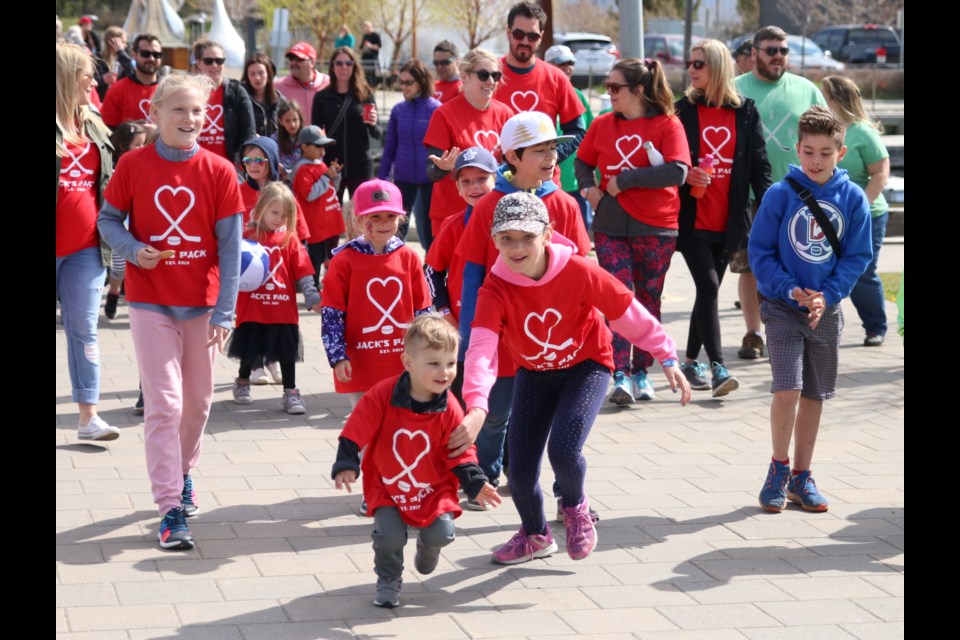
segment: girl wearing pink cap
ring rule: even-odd
[[[399,189],[394,184],[378,179],[362,182],[353,196],[355,223],[362,235],[335,249],[322,286],[322,338],[329,362],[334,371],[335,391],[348,394],[353,407],[365,391],[381,380],[403,372],[401,357],[404,331],[414,317],[430,311],[431,300],[420,257],[397,237],[398,228],[405,211]]]

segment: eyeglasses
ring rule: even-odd
[[[481,70],[473,72],[481,82],[485,82],[491,79],[495,82],[499,82],[501,79],[503,74],[499,71],[495,71],[491,72],[484,70]]]
[[[510,33],[514,39],[518,41],[523,41],[525,37],[531,44],[540,40],[542,36],[542,33],[534,32],[525,32],[519,29],[515,29]]]
[[[433,60],[433,66],[448,66],[452,64],[456,60],[453,58],[449,58],[447,59]]]
[[[706,62],[702,60],[686,60],[685,63],[687,70],[691,67],[697,70],[701,70],[706,66]]]
[[[267,163],[270,161],[266,158],[260,157],[242,157],[241,159],[244,164],[253,164],[258,165]]]
[[[220,66],[224,65],[226,59],[223,57],[204,57],[200,59],[204,65],[211,66],[216,65]]]
[[[334,63],[335,66],[342,67],[352,67],[354,63],[352,60],[336,60]]]
[[[763,48],[753,47],[758,50],[765,52],[768,56],[772,57],[779,53],[783,56],[787,56],[790,51],[789,47],[780,47],[771,46]]]
[[[622,88],[628,88],[629,90],[630,85],[625,83],[607,82],[605,86],[609,95],[613,96],[618,94]]]
[[[398,81],[399,85],[406,87],[416,84],[416,80],[400,80]]]
[[[163,54],[162,51],[156,52],[158,51],[144,50],[139,50],[138,53],[140,57],[145,58],[154,58],[158,60],[162,59]]]

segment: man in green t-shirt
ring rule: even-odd
[[[768,26],[760,29],[754,36],[752,52],[753,70],[736,77],[734,82],[738,91],[744,96],[754,100],[761,119],[768,157],[771,167],[771,180],[776,183],[785,177],[789,164],[800,164],[796,149],[797,127],[800,116],[810,107],[816,104],[826,106],[826,102],[816,85],[804,78],[787,71],[789,51],[786,34],[780,27]],[[747,331],[738,354],[742,359],[755,359],[762,356],[764,344],[762,335],[756,279],[750,271],[745,248],[730,257],[731,272],[740,274],[738,291]]]

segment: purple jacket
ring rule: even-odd
[[[433,182],[427,177],[425,169],[428,153],[423,141],[433,112],[442,104],[432,96],[399,103],[392,108],[385,139],[383,153],[378,173],[379,179],[387,179],[393,169],[394,181],[418,184],[427,184]]]

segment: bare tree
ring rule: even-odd
[[[403,45],[410,37],[419,22],[425,8],[430,4],[431,0],[376,0],[375,5],[378,9],[380,18],[379,25],[393,44],[393,50],[390,63],[390,68],[395,67]]]
[[[325,58],[324,51],[327,44],[333,41],[341,24],[349,24],[365,11],[366,3],[355,0],[257,0],[264,17],[269,22],[272,18],[273,8],[284,8],[289,10],[289,25],[291,30],[299,28],[309,30],[316,39],[318,60]]]
[[[554,5],[554,33],[580,31],[604,34],[616,41],[619,37],[619,13],[616,6],[605,10],[596,5],[596,0],[570,0],[559,5]]]
[[[471,50],[478,47],[498,33],[506,30],[506,17],[510,8],[517,0],[445,0],[434,9],[440,21],[455,29],[467,44],[467,49]]]

